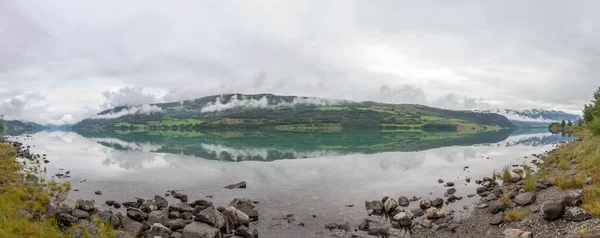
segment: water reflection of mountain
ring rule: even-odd
[[[338,155],[360,153],[366,154],[397,151],[419,151],[449,146],[497,143],[506,139],[512,131],[507,130],[480,133],[457,138],[429,137],[410,137],[395,133],[385,133],[366,131],[347,133],[326,133],[318,134],[262,131],[212,132],[206,132],[192,136],[175,136],[157,133],[140,133],[122,134],[102,132],[80,132],[80,134],[105,146],[120,150],[181,154],[190,155],[207,159],[227,161],[269,161],[285,159],[312,158],[330,155]]]

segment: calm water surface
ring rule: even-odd
[[[542,129],[489,135],[489,139],[476,138],[471,141],[452,141],[444,139],[422,143],[404,142],[399,145],[374,149],[363,149],[355,138],[350,139],[349,145],[322,147],[309,146],[310,142],[322,138],[297,138],[302,143],[286,142],[264,138],[254,138],[246,140],[219,139],[119,137],[89,136],[85,137],[73,132],[40,132],[32,135],[33,140],[20,135],[17,139],[32,147],[33,153],[46,154],[51,162],[47,165],[47,177],[71,170],[71,177],[57,180],[70,181],[73,188],[80,190],[69,194],[70,203],[79,198],[95,199],[98,205],[107,200],[129,201],[136,197],[150,198],[156,194],[163,195],[168,190],[181,189],[193,200],[202,198],[214,201],[216,205],[226,205],[233,197],[244,196],[260,202],[257,206],[260,216],[258,227],[263,237],[320,237],[326,222],[348,222],[355,226],[366,216],[364,200],[379,200],[384,196],[397,197],[402,196],[441,197],[446,189],[437,183],[438,179],[455,182],[458,194],[466,198],[450,206],[461,215],[468,214],[474,206],[474,199],[467,199],[466,195],[474,192],[476,184],[464,182],[466,176],[476,179],[490,175],[495,170],[499,171],[504,165],[529,163],[533,154],[542,153],[552,148],[557,143],[570,138],[559,135],[552,135]],[[303,227],[272,218],[283,217],[290,213],[295,214],[295,219],[307,225]],[[227,190],[222,187],[241,181],[248,181],[248,189]],[[95,189],[104,193],[99,196],[94,194]],[[419,203],[413,203],[410,208],[417,208]],[[462,210],[463,205],[469,205],[469,210]],[[212,200],[205,197],[212,194]]]

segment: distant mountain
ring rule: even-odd
[[[32,133],[40,130],[44,128],[44,126],[31,122],[26,122],[15,120],[0,120],[0,124],[2,124],[6,127],[5,130],[3,134],[8,135],[17,135],[25,133]]]
[[[103,111],[92,117],[84,120],[73,126],[73,130],[117,130],[123,133],[135,133],[147,131],[167,131],[178,132],[211,130],[254,129],[296,132],[311,132],[328,133],[352,130],[376,130],[392,133],[427,134],[432,131],[465,134],[516,126],[506,118],[497,114],[447,110],[419,105],[407,104],[389,104],[373,102],[359,102],[331,99],[263,94],[248,95],[240,94],[226,94],[205,97],[187,101],[117,107]]]
[[[502,115],[507,118],[516,125],[520,127],[547,127],[550,123],[555,122],[559,122],[563,120],[567,121],[570,120],[574,122],[578,121],[579,115],[571,114],[561,111],[536,109],[526,110],[500,109],[495,110],[475,110],[476,112],[489,113],[494,113]]]

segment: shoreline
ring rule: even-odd
[[[454,219],[453,215],[456,211],[449,209],[448,204],[460,199],[465,191],[457,191],[450,185],[444,197],[424,198],[418,201],[420,209],[407,209],[408,202],[404,196],[397,199],[385,197],[379,200],[365,202],[365,209],[371,214],[353,232],[353,237],[457,237],[496,237],[515,238],[538,237],[600,237],[600,230],[595,230],[600,224],[600,219],[589,213],[593,213],[586,203],[590,200],[588,190],[593,189],[595,178],[578,176],[581,172],[576,166],[577,158],[570,158],[568,166],[557,160],[558,155],[585,143],[584,140],[596,140],[588,136],[585,131],[576,131],[580,139],[560,144],[557,148],[538,155],[533,155],[537,171],[527,165],[519,165],[507,166],[500,172],[474,181],[481,186],[466,196],[479,198],[474,211],[463,219]],[[339,225],[335,228],[332,223],[325,228],[339,229],[345,228]]]
[[[213,205],[213,202],[203,199],[191,200],[181,191],[171,191],[163,196],[157,195],[149,199],[138,198],[133,201],[117,201],[109,200],[104,203],[110,208],[101,210],[94,200],[78,199],[73,207],[65,204],[71,185],[67,182],[61,184],[36,177],[42,172],[41,164],[49,162],[45,154],[41,156],[30,152],[31,147],[3,136],[0,140],[0,160],[11,165],[2,167],[12,174],[11,185],[29,191],[36,191],[33,207],[21,206],[19,199],[10,198],[19,205],[9,208],[15,214],[9,220],[18,220],[25,229],[1,229],[11,231],[5,237],[116,237],[120,238],[135,237],[187,238],[202,237],[235,237],[258,238],[258,230],[251,227],[258,219],[259,214],[255,207],[258,202],[242,197],[234,198],[227,207]],[[241,183],[227,186],[231,189],[244,189],[246,184]],[[29,227],[42,226],[40,231],[24,231]],[[6,189],[9,185],[4,182],[0,188]],[[59,177],[66,177],[70,173],[66,172]],[[101,195],[102,191],[96,191],[96,195]],[[0,222],[3,228],[6,224]]]
[[[500,226],[492,226],[484,222],[490,219],[491,214],[487,213],[487,209],[474,209],[475,211],[461,219],[453,219],[453,213],[449,210],[444,210],[449,207],[442,205],[440,209],[428,211],[428,209],[420,209],[420,212],[415,209],[404,209],[400,203],[407,200],[414,205],[421,203],[424,199],[409,197],[411,198],[395,198],[380,200],[381,204],[376,204],[371,200],[367,206],[376,207],[380,206],[384,209],[389,208],[386,213],[381,212],[381,218],[388,219],[383,221],[374,214],[357,226],[346,223],[339,224],[327,223],[321,226],[322,230],[317,230],[312,233],[316,236],[324,236],[329,237],[333,236],[373,237],[373,235],[396,237],[406,237],[406,234],[412,234],[412,237],[482,237],[479,235],[485,233],[491,235],[487,237],[502,237],[503,228],[519,228],[528,233],[528,226],[522,226],[515,222],[505,223]],[[144,219],[141,222],[133,220],[142,224],[141,229],[145,232],[159,231],[166,232],[170,230],[170,224],[159,226],[152,226],[155,224],[150,224],[144,214],[147,216],[154,211],[137,213],[144,204],[149,206],[157,200],[161,200],[166,196],[158,196],[162,198],[155,198],[148,201],[144,200],[126,202],[131,209],[127,209],[133,212],[126,212],[119,215],[115,212],[91,210],[86,212],[104,216],[104,221],[109,221],[112,217],[117,217],[121,220],[132,220],[131,217],[139,217],[138,214]],[[476,191],[465,191],[461,188],[462,191],[454,191],[453,194],[446,194],[449,196],[439,197],[445,202],[448,200],[459,200],[470,196],[476,194]],[[488,193],[496,188],[505,189],[514,189],[514,187],[509,187],[495,183],[486,179],[488,191]],[[547,196],[544,194],[556,194],[557,190],[552,186],[549,188],[538,191],[538,202],[541,198],[553,196]],[[166,209],[159,210],[165,212],[163,215],[169,216],[170,211],[179,212],[179,218],[173,214],[173,219],[181,219],[182,213],[188,212],[188,210],[181,210],[167,207]],[[255,232],[251,223],[250,228],[243,227],[245,232],[239,234],[250,234],[246,237],[258,237],[253,234]],[[435,214],[433,216],[441,216],[438,218],[431,218],[431,223],[425,222],[421,222],[422,218],[431,214]],[[71,210],[66,210],[67,215],[73,216],[73,212],[79,213],[85,210],[71,208]],[[582,223],[592,227],[598,221],[594,218]],[[133,233],[130,229],[129,233],[116,231],[123,237],[128,237],[127,234],[139,234],[134,229]],[[468,183],[478,183],[483,178],[469,178]],[[80,225],[86,225],[93,224],[94,219],[91,214],[89,218],[84,218],[89,222]],[[224,207],[218,209],[213,206],[216,211],[222,215],[226,211]],[[251,200],[248,200],[242,205],[250,207],[255,202]],[[81,204],[89,204],[89,201],[77,201],[77,208],[81,207]],[[187,221],[195,222],[196,213],[192,213],[192,217]],[[183,233],[183,229],[175,229],[176,236]],[[529,229],[537,237],[541,237],[536,234],[543,234],[533,229]],[[396,207],[401,207],[400,209],[392,209],[387,206],[393,206],[394,202],[397,204]],[[548,156],[546,152],[544,156],[538,155],[541,161]],[[59,217],[67,218],[67,223],[69,219],[74,220],[66,215],[59,215]],[[519,167],[512,167],[509,169],[527,169],[523,166]],[[37,155],[30,154],[29,156],[23,156],[36,159]],[[79,221],[76,223],[71,222],[71,225],[75,224],[75,227],[80,226]],[[447,186],[448,193],[454,186]],[[166,199],[173,199],[174,192]],[[371,208],[371,213],[375,213],[376,208]],[[537,219],[529,223],[538,224]],[[582,230],[584,228],[580,227],[568,229],[578,229]],[[431,225],[431,227],[426,229],[422,227]],[[167,233],[169,238],[174,233]],[[425,214],[421,216],[415,216],[421,213]],[[101,224],[95,226],[98,230]],[[84,229],[78,229],[79,234]],[[180,198],[184,196],[180,195],[175,195]],[[466,235],[468,231],[472,236]],[[409,220],[411,225],[406,225]],[[520,182],[515,180],[513,184]],[[431,197],[433,203],[435,197]],[[120,207],[126,203],[120,203]],[[356,204],[359,208],[362,204]],[[486,230],[481,230],[486,227],[489,228]],[[89,228],[94,232],[95,228]],[[66,198],[66,194],[61,196]],[[191,203],[196,205],[196,201]],[[463,212],[456,208],[458,212]],[[259,213],[255,209],[253,212]],[[60,225],[63,220],[59,220]],[[176,203],[169,202],[171,205]],[[550,236],[540,236],[543,237],[552,237]],[[193,210],[195,207],[190,206]],[[245,221],[240,224],[245,224]],[[189,218],[188,214],[185,216]],[[229,232],[231,233],[235,234],[235,232]],[[58,195],[56,197],[62,197]],[[247,213],[241,212],[248,215]],[[442,218],[442,213],[444,214]],[[523,182],[524,180],[519,181]],[[235,209],[240,210],[234,207]]]

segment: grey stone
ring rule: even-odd
[[[121,218],[122,228],[123,226],[122,230],[128,232],[132,234],[132,236],[137,237],[141,236],[143,231],[143,227],[142,223],[136,221],[132,219],[127,216],[125,216]]]
[[[152,224],[149,230],[147,231],[145,236],[148,237],[156,238],[158,237],[165,238],[169,238],[173,232],[173,231],[168,228],[165,226],[159,223],[154,223],[156,224]]]
[[[420,221],[419,224],[420,226],[424,228],[429,229],[432,227],[432,223],[431,221],[427,219],[424,219]]]
[[[405,207],[409,206],[410,202],[408,198],[404,196],[400,196],[402,197],[399,197],[398,201],[398,205],[404,207]]]
[[[444,196],[446,196],[446,197],[450,195],[452,195],[456,193],[456,188],[451,188],[447,190]]]
[[[145,221],[147,218],[147,214],[146,214],[139,209],[135,208],[128,208],[127,212],[127,216],[132,219],[136,221],[141,222]]]
[[[419,217],[424,215],[424,211],[422,209],[418,208],[414,209],[412,209],[411,212],[415,217]]]
[[[168,203],[166,199],[160,196],[156,195],[154,197],[155,204],[156,202],[157,207],[159,210],[168,207]]]
[[[79,219],[88,219],[90,216],[91,215],[87,212],[79,209],[75,209],[75,211],[74,209],[71,215]]]
[[[426,198],[426,199],[421,200],[419,204],[420,208],[423,209],[427,209],[431,207],[432,205],[432,200],[430,198]]]
[[[504,218],[504,212],[499,212],[495,214],[494,214],[490,220],[489,223],[491,225],[498,225],[502,223]]]
[[[442,183],[444,183],[444,180],[440,179],[439,178],[437,182],[441,184]]]
[[[247,187],[247,183],[244,181],[234,184],[229,185],[224,188],[231,189],[240,188],[245,189]]]
[[[491,193],[485,198],[486,200],[487,201],[491,201],[496,200],[499,198],[495,195],[497,194]]]
[[[453,182],[447,182],[445,186],[451,187],[455,185],[455,183]]]
[[[437,198],[433,200],[431,204],[434,207],[438,207],[438,208],[442,206],[443,206],[444,200],[441,198]]]
[[[168,226],[169,224],[169,219],[167,213],[166,215],[166,211],[158,210],[157,211],[153,211],[148,214],[148,222],[151,224],[159,223],[165,226]]]
[[[76,201],[75,208],[88,212],[94,211],[95,208],[94,203],[95,203],[94,200],[87,200],[79,199]]]
[[[374,201],[368,202],[370,201],[365,201],[365,209],[366,209],[368,214],[371,215],[375,215],[379,216],[383,215],[384,209],[384,205],[382,201]]]
[[[587,220],[592,218],[592,215],[586,212],[583,208],[579,207],[567,207],[562,217],[564,220],[571,221],[575,221],[579,222]]]
[[[398,206],[398,205],[397,201],[393,198],[388,198],[384,203],[384,210],[386,214],[388,214],[395,210]]]
[[[531,204],[535,202],[537,197],[535,192],[527,192],[525,193],[520,194],[516,196],[515,195],[514,201],[517,205],[524,206]]]
[[[445,213],[442,210],[442,209],[434,207],[428,208],[425,212],[428,219],[437,219],[445,217]]]
[[[505,211],[507,207],[507,205],[499,201],[495,200],[496,201],[490,201],[492,202],[488,203],[488,211],[493,214],[500,213],[498,212]]]
[[[583,197],[585,196],[585,191],[580,189],[576,189],[574,190],[569,190],[564,193],[564,201],[567,206],[578,206],[582,204]]]
[[[219,229],[210,226],[204,223],[198,222],[193,222],[185,226],[182,232],[183,238],[213,238],[217,237],[219,233]]]
[[[565,208],[565,203],[561,201],[555,202],[557,201],[548,201],[544,203],[543,203],[540,209],[542,211],[543,217],[545,220],[549,221],[553,221],[557,220],[561,218],[564,212]]]
[[[201,212],[198,215],[205,217],[214,228],[221,229],[225,224],[225,220],[222,214],[218,211],[213,206],[206,209]]]
[[[180,219],[175,219],[170,221],[168,227],[173,231],[175,231],[183,228],[187,225],[186,224],[184,220],[179,218]]]

